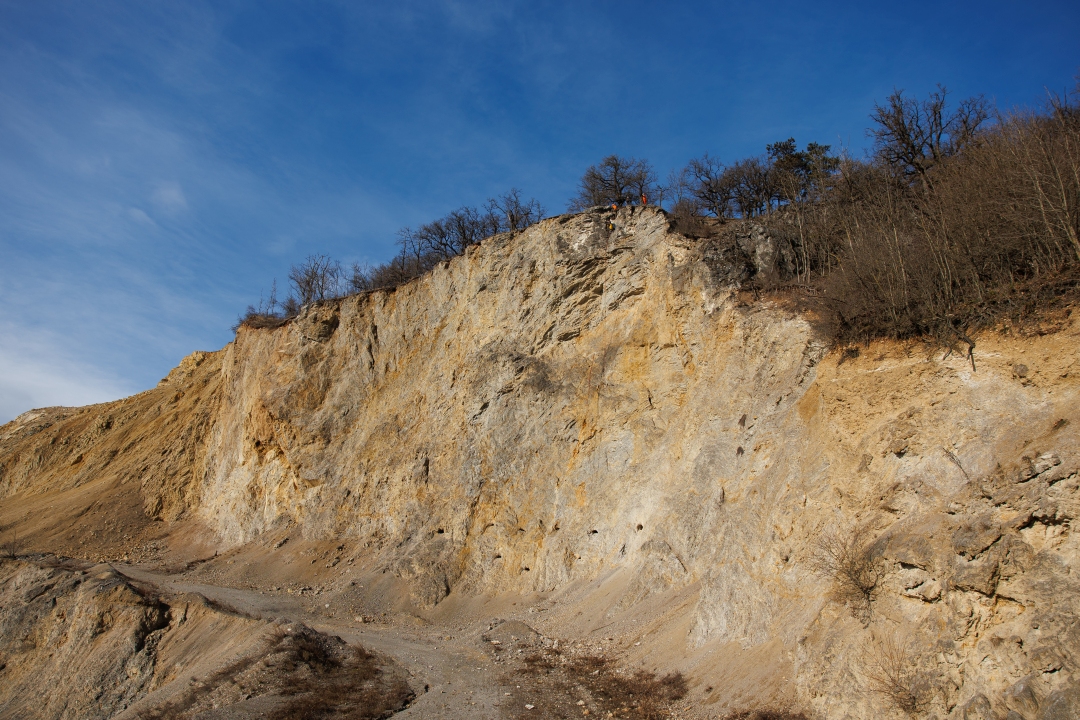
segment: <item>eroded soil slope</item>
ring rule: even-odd
[[[413,695],[402,671],[392,661],[297,624],[265,621],[210,602],[199,594],[162,594],[154,584],[134,581],[108,564],[89,565],[48,556],[24,560],[4,560],[0,571],[0,718],[202,718],[385,717],[405,706]]]

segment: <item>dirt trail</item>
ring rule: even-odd
[[[227,556],[218,557],[200,568],[173,574],[144,566],[116,565],[119,570],[133,579],[172,594],[197,593],[221,608],[266,621],[296,622],[386,656],[405,669],[416,698],[394,717],[431,720],[465,718],[568,718],[616,711],[615,717],[652,717],[663,708],[664,718],[716,717],[712,687],[693,680],[672,698],[660,700],[647,712],[641,698],[653,689],[663,692],[669,688],[659,683],[667,668],[709,665],[714,648],[708,646],[690,654],[647,652],[639,639],[655,634],[664,636],[663,644],[681,648],[687,631],[682,605],[693,602],[693,593],[627,614],[611,614],[611,602],[595,602],[595,598],[619,597],[611,588],[583,586],[569,593],[523,595],[513,594],[495,598],[454,596],[426,618],[403,609],[375,615],[341,616],[341,609],[349,606],[348,595],[329,589],[316,595],[292,593],[262,581],[250,588],[236,587],[238,578],[217,574]],[[768,681],[756,672],[746,681],[756,686]],[[622,587],[626,580],[614,575],[608,581]],[[657,680],[640,681],[641,672]]]
[[[410,684],[418,695],[413,703],[396,717],[435,720],[443,718],[498,718],[502,712],[514,716],[513,688],[504,688],[497,680],[498,672],[489,656],[478,648],[480,628],[469,628],[459,637],[453,637],[436,628],[404,629],[396,624],[358,623],[308,612],[299,599],[285,593],[231,588],[195,582],[181,575],[171,575],[131,566],[117,565],[117,569],[133,579],[152,584],[165,591],[173,593],[198,593],[212,601],[246,614],[268,620],[281,619],[301,622],[321,632],[341,637],[345,641],[390,656],[408,670]]]

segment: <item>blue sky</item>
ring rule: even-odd
[[[150,388],[189,351],[223,347],[238,314],[307,253],[328,253],[346,262],[387,260],[394,252],[394,232],[517,186],[553,213],[562,211],[585,167],[611,152],[648,158],[662,175],[706,151],[727,161],[762,152],[766,143],[792,136],[864,152],[869,112],[896,87],[923,96],[941,81],[959,98],[982,92],[1001,107],[1038,104],[1052,90],[1072,89],[1080,63],[1080,2],[763,3],[515,2],[85,2],[0,0],[0,423],[32,407],[98,402]]]

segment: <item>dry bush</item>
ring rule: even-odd
[[[1078,296],[1080,253],[1080,108],[1056,100],[1045,111],[998,114],[996,125],[968,137],[963,147],[921,168],[916,183],[884,162],[846,162],[836,189],[828,198],[835,224],[826,232],[844,241],[836,270],[822,283],[839,321],[840,339],[850,341],[879,336],[931,336],[950,348],[972,329],[990,324],[1002,316],[1023,317]]]
[[[378,665],[376,656],[359,647],[333,645],[330,638],[304,628],[300,632],[281,633],[274,665],[287,678],[280,686],[280,694],[288,698],[278,709],[266,716],[271,720],[338,718],[353,718],[360,720],[388,717],[408,704],[414,695],[406,683],[399,678],[385,679]]]
[[[276,279],[272,284],[269,296],[264,299],[261,295],[259,302],[255,305],[249,305],[245,312],[233,327],[234,333],[239,327],[262,328],[268,328],[277,327],[285,323],[288,318],[281,310],[281,305],[277,298]]]
[[[415,695],[401,678],[385,678],[375,656],[361,648],[348,646],[302,626],[293,632],[279,628],[265,639],[258,651],[220,668],[174,699],[139,714],[140,720],[161,720],[197,714],[199,701],[218,688],[232,684],[248,694],[276,696],[281,700],[265,717],[274,720],[349,718],[359,720],[369,720],[388,717],[408,704]]]
[[[801,712],[795,712],[783,710],[769,709],[763,710],[743,710],[732,712],[724,716],[721,720],[810,720],[808,716]]]
[[[661,720],[669,717],[672,704],[685,697],[688,691],[687,681],[681,673],[671,673],[661,676],[651,672],[640,670],[627,674],[615,669],[606,658],[592,655],[567,657],[553,649],[525,657],[515,680],[531,682],[533,691],[544,696],[543,707],[537,706],[541,713],[555,712],[556,718],[563,709],[576,712],[575,701],[588,698],[590,706],[597,714],[605,712],[621,718],[633,718],[637,720]]]
[[[536,676],[549,672],[559,667],[560,663],[561,653],[556,650],[546,650],[546,651],[530,654],[523,659],[523,666],[520,671],[522,674]]]
[[[240,318],[234,327],[234,331],[240,327],[245,327],[257,329],[262,329],[279,327],[285,324],[289,319],[283,316],[269,315],[249,312]]]
[[[916,660],[908,644],[893,634],[875,642],[864,659],[864,674],[870,691],[883,697],[896,707],[906,713],[913,715],[926,705],[931,695],[931,688],[926,676],[918,671]]]
[[[266,716],[271,720],[290,720],[294,718],[351,718],[362,719],[387,717],[403,707],[414,695],[404,682],[396,682],[388,689],[375,682],[381,674],[375,656],[358,647],[350,647],[344,657],[328,651],[324,639],[313,635],[295,635],[286,664],[287,671],[305,664],[307,673],[290,673],[288,682],[282,687],[281,694],[289,698],[280,708]]]
[[[17,532],[13,530],[11,534],[10,539],[4,546],[5,556],[9,559],[17,559],[18,555],[18,541]]]
[[[822,533],[815,542],[810,562],[811,570],[833,581],[833,595],[839,601],[847,603],[855,616],[867,624],[872,616],[872,604],[885,571],[869,533],[864,529],[856,529],[846,534],[827,531]]]

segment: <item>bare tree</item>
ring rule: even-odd
[[[398,243],[402,249],[399,256],[389,264],[366,272],[367,281],[381,287],[390,282],[397,284],[404,279],[424,273],[444,261],[461,254],[468,248],[497,233],[522,229],[539,220],[544,210],[535,199],[522,200],[521,190],[514,188],[504,195],[488,200],[483,209],[467,206],[463,206],[438,219],[414,229],[406,227],[398,232]]]
[[[929,170],[944,159],[958,153],[975,139],[980,127],[989,116],[989,106],[981,95],[961,101],[954,112],[947,112],[947,88],[938,84],[938,89],[922,102],[904,97],[902,90],[895,90],[884,105],[875,105],[871,118],[875,125],[870,132],[875,141],[875,150],[878,157],[908,181],[917,180],[928,190],[934,189]]]
[[[364,275],[355,282],[365,285],[367,290],[373,290],[396,287],[426,272],[430,267],[423,267],[416,258],[400,252],[396,257],[385,263],[371,267],[360,267]]]
[[[498,219],[489,213],[470,207],[464,206],[446,215],[443,221],[448,230],[451,241],[447,258],[461,254],[470,246],[479,243],[485,238],[495,234],[501,229]]]
[[[726,169],[723,174],[724,180],[731,188],[733,203],[742,217],[752,217],[766,213],[772,208],[772,202],[775,196],[770,165],[767,160],[757,157],[752,157],[740,161]]]
[[[351,293],[359,293],[369,291],[375,289],[372,283],[372,278],[375,271],[373,267],[367,263],[354,262],[350,267],[347,280],[348,290]]]
[[[571,199],[568,208],[571,212],[579,212],[598,205],[619,204],[628,204],[635,201],[643,195],[658,199],[662,192],[654,168],[645,160],[610,155],[597,164],[588,168],[580,180],[578,195]]]
[[[522,200],[520,189],[512,188],[506,193],[496,198],[489,199],[486,206],[490,215],[498,219],[500,229],[511,232],[521,230],[539,221],[544,216],[544,209],[537,200],[531,198],[526,201]]]
[[[690,237],[697,237],[707,233],[707,226],[704,220],[704,208],[697,195],[698,184],[689,166],[680,169],[670,171],[665,188],[670,206],[670,214],[673,219],[675,230]]]
[[[704,212],[718,218],[732,217],[734,209],[734,197],[733,176],[724,172],[728,169],[724,164],[706,153],[702,158],[691,160],[683,171],[683,180],[689,187],[689,191]]]
[[[488,212],[482,212],[475,208],[464,206],[451,212],[444,217],[421,226],[416,230],[406,227],[399,231],[399,241],[403,255],[411,259],[422,272],[449,258],[462,254],[468,247],[499,231],[500,225],[497,218]]]
[[[339,296],[341,292],[341,282],[343,278],[343,270],[339,262],[325,255],[310,255],[301,263],[290,268],[289,279],[294,292],[292,297],[299,306]]]
[[[521,230],[540,220],[545,210],[535,198],[523,199],[520,189],[513,188],[505,194],[488,200],[483,209],[463,206],[438,219],[414,229],[405,227],[398,231],[399,252],[392,260],[377,266],[355,263],[347,270],[337,261],[325,255],[310,255],[303,262],[292,267],[288,276],[292,291],[284,300],[278,302],[276,284],[272,287],[269,298],[249,307],[235,327],[275,327],[298,314],[304,304],[382,288],[395,287],[430,270],[445,260],[461,254],[470,246],[500,232]]]

